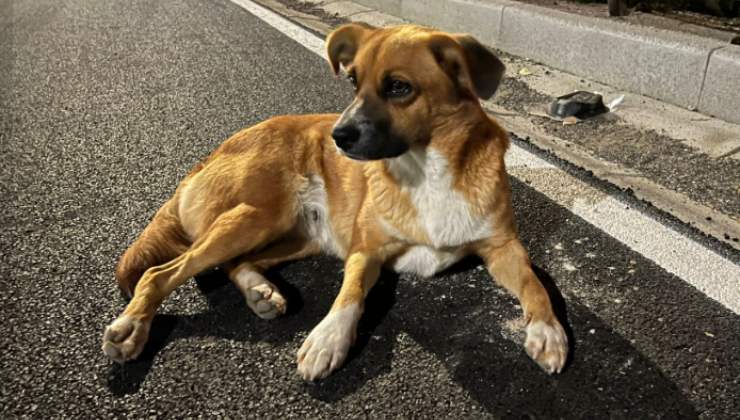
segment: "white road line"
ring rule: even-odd
[[[677,276],[736,313],[740,313],[740,267],[698,243],[636,210],[632,209],[614,197],[608,196],[595,204],[586,200],[577,200],[569,206],[559,201],[552,191],[540,191],[545,195],[562,205],[578,216],[657,264],[667,271]],[[534,169],[547,169],[556,167],[521,147],[513,145],[507,156],[507,165],[512,167],[523,166]],[[576,188],[592,190],[592,187],[560,170],[555,169],[562,172],[568,183]]]
[[[306,48],[320,56],[325,57],[324,40],[318,37],[276,13],[260,5],[248,0],[230,0],[290,38],[298,42]]]
[[[736,313],[740,314],[740,267],[709,249],[635,210],[630,210],[616,198],[610,196],[597,203],[576,202],[572,205],[561,204],[577,215],[642,255],[651,260],[667,271],[677,276]],[[324,57],[323,40],[285,18],[249,0],[230,0],[268,24],[320,56]],[[520,147],[513,145],[507,157],[507,164],[511,166],[525,166],[529,168],[555,168],[553,165]],[[566,178],[576,187],[593,190],[592,187],[572,176],[565,174]],[[543,192],[548,197],[557,201],[554,195]]]
[[[554,169],[557,167],[550,163],[534,155],[530,152],[514,144],[513,143],[510,149],[505,156],[506,168],[521,167],[525,167],[531,169]]]

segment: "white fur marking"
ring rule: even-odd
[[[201,232],[202,226],[201,216],[204,212],[206,203],[198,194],[202,194],[197,188],[200,172],[194,176],[182,190],[178,205],[178,213],[181,225],[187,237],[192,241],[196,240]]]
[[[427,246],[412,246],[394,262],[393,269],[398,272],[404,272],[415,273],[424,277],[429,277],[447,268],[462,258],[463,252],[447,252],[436,250]]]
[[[102,351],[111,359],[119,363],[134,359],[141,353],[148,338],[150,326],[150,322],[143,322],[128,315],[121,315],[105,329],[103,338]]]
[[[299,192],[298,199],[301,226],[307,236],[317,242],[323,251],[336,256],[341,257],[345,255],[345,251],[338,241],[331,226],[327,195],[324,182],[320,176],[314,175],[310,175],[308,181],[308,185],[303,191]]]
[[[287,302],[275,285],[270,282],[258,272],[247,269],[242,269],[236,274],[235,279],[236,284],[242,293],[249,308],[259,317],[265,319],[272,319],[286,312]]]
[[[258,285],[262,284],[266,282],[265,278],[258,272],[247,269],[242,269],[237,273],[235,277],[236,283],[239,289],[245,294],[249,290],[253,288]]]
[[[311,332],[304,342],[297,354],[298,362],[298,372],[306,380],[313,380],[326,377],[343,363],[355,338],[357,325],[362,312],[358,304],[350,304],[341,309],[329,313]]]
[[[471,211],[469,203],[460,193],[453,188],[453,179],[448,169],[448,164],[443,155],[433,149],[428,148],[424,150],[412,150],[399,157],[387,160],[389,170],[399,183],[404,191],[408,192],[419,216],[418,220],[434,247],[437,248],[458,246],[491,236],[491,227],[487,219],[476,215]]]
[[[566,361],[568,353],[568,341],[565,332],[559,323],[551,324],[541,321],[537,321],[530,324],[527,328],[527,336],[525,342],[525,348],[527,352],[543,369],[549,373],[560,373]]]

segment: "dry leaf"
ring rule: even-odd
[[[572,125],[576,124],[580,121],[577,117],[573,116],[570,116],[563,119],[563,125]]]

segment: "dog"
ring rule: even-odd
[[[429,277],[471,253],[482,257],[494,279],[520,300],[526,323],[525,351],[549,374],[562,371],[568,352],[568,339],[552,308],[550,297],[532,269],[516,229],[504,159],[509,142],[507,133],[484,111],[479,101],[493,96],[504,74],[504,64],[491,52],[469,35],[449,34],[413,25],[379,28],[361,24],[345,24],[327,36],[327,55],[334,74],[344,73],[354,88],[354,99],[342,114],[275,117],[236,133],[216,149],[205,161],[196,165],[121,258],[115,272],[120,289],[131,298],[123,313],[104,330],[102,349],[110,359],[122,363],[136,358],[144,348],[156,309],[173,290],[195,274],[220,265],[243,294],[251,311],[267,320],[286,312],[286,301],[277,288],[261,274],[274,265],[323,252],[335,255],[346,261],[342,286],[329,312],[308,335],[297,353],[297,371],[307,381],[324,378],[342,365],[354,340],[366,297],[384,266]]]

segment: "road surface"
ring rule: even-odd
[[[562,375],[547,376],[523,353],[516,302],[492,282],[477,260],[469,260],[431,279],[385,273],[368,299],[358,341],[348,363],[327,380],[310,385],[295,373],[295,354],[303,338],[327,311],[341,280],[341,263],[324,256],[287,265],[269,273],[289,298],[289,314],[268,322],[252,315],[236,289],[217,271],[205,274],[176,291],[164,304],[153,324],[151,341],[139,361],[120,366],[109,361],[100,350],[101,331],[125,307],[113,280],[113,264],[189,169],[233,132],[276,114],[338,112],[349,103],[351,87],[333,77],[323,58],[230,1],[165,0],[161,1],[44,0],[16,2],[1,0],[1,92],[2,209],[0,239],[0,411],[9,417],[57,417],[232,416],[321,418],[342,416],[391,417],[734,418],[740,413],[740,316],[731,308],[739,302],[714,300],[691,284],[695,281],[672,273],[652,252],[671,254],[671,245],[646,229],[642,254],[564,203],[539,190],[538,168],[512,165],[515,207],[523,240],[542,279],[551,287],[573,343],[572,358]],[[551,188],[574,192],[570,179],[613,197],[624,208],[687,236],[697,247],[697,262],[706,254],[737,268],[738,255],[695,236],[689,230],[572,168],[565,168],[571,177]]]

